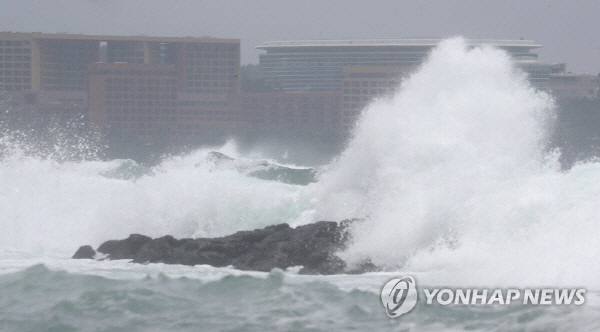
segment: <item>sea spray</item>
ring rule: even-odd
[[[561,173],[557,161],[559,152],[546,150],[547,139],[554,117],[554,105],[550,96],[531,87],[523,73],[516,69],[507,53],[489,47],[469,48],[461,38],[442,42],[417,72],[405,81],[395,95],[371,104],[358,123],[351,143],[329,172],[323,175],[315,194],[318,201],[313,217],[319,219],[333,216],[337,220],[350,217],[363,217],[365,221],[355,226],[353,232],[354,243],[340,255],[350,263],[357,263],[367,259],[386,269],[423,272],[427,280],[447,284],[494,285],[501,284],[598,285],[597,276],[600,271],[595,262],[600,253],[596,238],[600,231],[598,220],[600,209],[600,164],[583,164]]]
[[[79,245],[88,243],[96,246],[109,239],[126,237],[131,233],[141,233],[156,237],[168,234],[178,237],[222,236],[235,232],[295,220],[303,210],[309,209],[308,202],[298,195],[298,187],[274,181],[266,181],[249,176],[232,167],[220,167],[207,157],[215,149],[207,148],[166,159],[155,167],[145,169],[129,160],[97,161],[63,161],[20,154],[7,156],[0,163],[0,205],[1,225],[0,240],[3,250],[20,251],[37,255],[53,254],[70,256]],[[235,144],[230,143],[216,150],[237,157]],[[133,174],[121,174],[125,165]]]

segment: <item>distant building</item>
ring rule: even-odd
[[[272,92],[259,92],[255,93],[242,93],[241,112],[242,119],[248,126],[248,130],[265,134],[271,134],[288,137],[310,137],[322,135],[339,136],[341,127],[340,111],[341,107],[341,96],[339,92],[298,92],[294,93]]]
[[[207,127],[213,127],[237,109],[233,106],[240,89],[240,40],[233,39],[85,35],[1,32],[0,37],[0,90],[11,97],[16,108],[31,113],[47,114],[46,109],[53,108],[59,116],[67,118],[71,115],[75,118],[88,117],[92,124],[142,135],[168,131],[190,135]]]
[[[566,64],[557,64],[552,67],[552,71],[549,82],[549,89],[556,98],[563,99],[596,99],[599,95],[599,77],[586,74],[578,74],[567,72],[566,68]]]
[[[369,67],[353,66],[345,66],[342,70],[343,74],[342,87],[342,100],[341,125],[344,131],[349,131],[357,120],[362,111],[373,99],[391,94],[396,91],[401,82],[401,80],[414,70],[414,67],[409,67],[373,66]]]
[[[157,64],[153,65],[118,63],[96,63],[89,66],[89,107],[91,111],[89,115],[90,122],[100,128],[108,127],[125,132],[130,132],[139,135],[148,135],[157,130],[169,130],[174,129],[177,121],[177,78],[175,64]]]
[[[260,67],[266,84],[276,91],[287,93],[312,92],[340,92],[342,97],[340,113],[340,127],[346,134],[352,128],[363,109],[375,98],[391,94],[400,84],[401,79],[417,69],[424,61],[433,48],[437,46],[441,40],[435,39],[371,39],[369,40],[338,40],[276,41],[266,42],[257,48],[267,52],[260,55]],[[529,40],[467,40],[468,44],[473,47],[485,45],[495,46],[509,53],[517,66],[527,73],[530,82],[539,89],[548,90],[552,65],[539,61],[534,50],[542,46]]]
[[[351,66],[370,67],[416,67],[423,63],[426,57],[432,49],[438,45],[441,40],[435,39],[371,39],[369,40],[320,40],[298,41],[276,41],[266,42],[257,48],[267,52],[259,56],[261,69],[267,82],[275,89],[288,92],[309,91],[341,91],[344,76],[343,68]],[[550,76],[550,65],[538,62],[537,54],[532,51],[542,46],[529,40],[467,40],[470,46],[491,45],[507,51],[521,68],[529,74],[530,81],[537,87],[545,88]]]

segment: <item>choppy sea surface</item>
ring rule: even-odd
[[[345,151],[329,164],[314,168],[286,164],[257,154],[241,155],[233,143],[168,157],[154,167],[145,167],[130,160],[103,161],[90,157],[76,159],[63,156],[84,155],[85,144],[56,143],[52,152],[40,151],[20,134],[4,127],[0,140],[0,331],[191,331],[204,330],[249,331],[279,330],[286,331],[374,330],[427,331],[460,330],[485,331],[600,331],[599,263],[600,162],[580,162],[567,171],[558,166],[559,151],[546,148],[555,117],[552,97],[529,86],[523,73],[515,69],[508,55],[492,48],[469,48],[461,38],[443,42],[416,73],[404,80],[396,93],[376,101],[365,110]],[[365,219],[351,228],[352,242],[340,255],[349,265],[369,259],[383,271],[358,275],[306,276],[289,271],[247,272],[224,268],[69,259],[81,244],[96,246],[107,240],[124,238],[133,232],[151,236],[210,237],[286,222],[293,226],[324,220],[340,220],[350,218]],[[388,318],[379,296],[383,284],[394,277],[413,275],[419,287],[587,288],[585,305],[495,305],[489,306],[427,305],[420,298],[415,309],[397,319]]]
[[[358,276],[339,275],[331,276],[300,276],[275,270],[269,273],[250,273],[226,268],[171,266],[159,264],[135,266],[126,262],[69,262],[62,260],[54,260],[43,265],[19,266],[19,271],[0,275],[0,322],[3,331],[249,331],[279,330],[283,331],[378,330],[405,331],[469,330],[474,331],[591,331],[599,329],[600,301],[597,294],[587,294],[587,304],[583,306],[457,306],[425,305],[422,300],[410,313],[396,319],[388,318],[379,299],[381,285],[396,274],[390,273],[377,273]]]

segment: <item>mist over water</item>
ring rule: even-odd
[[[147,169],[129,160],[102,161],[98,158],[59,158],[60,153],[38,154],[25,153],[33,143],[3,138],[3,155],[0,164],[0,244],[0,258],[16,252],[34,256],[70,257],[81,244],[97,246],[104,241],[126,237],[133,232],[156,237],[168,234],[178,237],[218,236],[284,222],[296,225],[322,220],[365,219],[352,228],[353,244],[340,255],[351,264],[367,259],[391,271],[411,273],[428,284],[585,286],[598,289],[600,247],[596,239],[600,229],[597,218],[600,212],[600,163],[582,163],[563,173],[558,164],[559,151],[548,151],[547,143],[554,117],[554,105],[551,97],[530,87],[524,74],[514,68],[508,55],[492,48],[469,49],[461,38],[444,41],[417,72],[403,82],[396,94],[373,102],[362,116],[347,149],[318,177],[318,182],[303,186],[249,176],[254,160],[240,156],[234,142],[218,148],[205,148],[163,160],[159,165]],[[213,150],[238,159],[226,163],[208,157]],[[58,144],[52,152],[69,148]],[[67,144],[77,150],[84,149],[73,143]]]

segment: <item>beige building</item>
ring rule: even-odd
[[[156,130],[177,130],[191,127],[198,130],[204,122],[202,112],[227,111],[240,89],[240,40],[234,39],[87,35],[1,32],[0,37],[0,89],[9,96],[16,109],[31,112],[45,113],[44,109],[52,108],[63,115],[74,115],[73,119],[88,118],[92,124],[102,128],[109,127],[142,135],[151,133]],[[219,105],[215,108],[215,100],[219,100]]]

